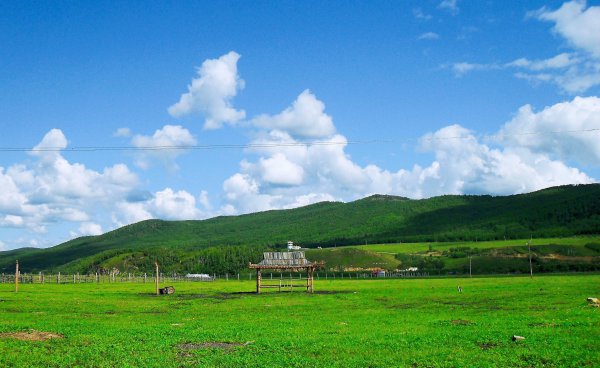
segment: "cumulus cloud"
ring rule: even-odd
[[[600,160],[600,132],[593,131],[600,128],[600,97],[576,97],[572,100],[560,103],[545,108],[541,111],[535,112],[532,106],[526,105],[520,108],[514,118],[503,126],[496,138],[501,141],[504,145],[522,147],[537,153],[551,155],[563,160],[574,161],[585,164],[598,164]]]
[[[123,201],[116,204],[116,211],[113,212],[112,218],[114,223],[119,226],[123,226],[128,224],[150,219],[179,220],[193,220],[208,217],[211,213],[208,195],[207,191],[202,191],[197,202],[195,197],[187,191],[181,190],[176,191],[168,187],[133,202],[129,201]],[[202,206],[203,210],[198,209],[197,203]]]
[[[144,149],[136,154],[136,165],[146,170],[153,162],[160,162],[166,167],[172,170],[178,168],[175,162],[176,158],[187,151],[183,147],[196,145],[197,141],[189,131],[181,126],[177,125],[165,125],[163,128],[156,130],[152,136],[138,135],[134,136],[132,140],[133,147]]]
[[[71,236],[73,237],[84,236],[93,236],[100,235],[103,233],[101,225],[91,222],[87,222],[81,224],[77,232],[71,232]]]
[[[498,139],[490,143],[482,142],[469,130],[459,125],[452,125],[426,135],[420,141],[421,149],[433,153],[435,160],[425,167],[419,165],[393,172],[374,165],[362,166],[356,163],[346,151],[347,142],[345,137],[335,132],[334,126],[330,134],[321,136],[318,144],[303,143],[301,137],[292,135],[296,128],[281,124],[264,124],[265,131],[258,135],[248,153],[258,156],[256,160],[244,159],[240,164],[240,170],[223,182],[224,202],[220,212],[227,214],[237,214],[279,208],[289,208],[325,200],[350,200],[376,193],[396,194],[413,198],[421,198],[450,193],[455,194],[472,193],[511,194],[527,192],[557,185],[591,183],[595,180],[578,169],[569,166],[549,151],[530,145]],[[573,121],[579,120],[585,127],[597,118],[590,116],[595,109],[596,101],[588,100],[584,103],[576,98],[570,107]],[[506,124],[505,130],[523,128],[514,126],[523,120],[533,119],[523,108],[514,120]],[[564,111],[565,107],[559,104],[550,108],[551,111]],[[557,121],[564,119],[564,114],[553,118]]]
[[[543,8],[531,14],[544,21],[549,21],[554,23],[553,31],[563,37],[574,47],[588,52],[596,58],[600,58],[600,6],[596,6],[586,7],[586,1],[570,1],[565,3],[558,9],[554,11]]]
[[[265,129],[273,129],[285,131],[289,133],[293,136],[304,138],[316,138],[327,137],[336,131],[331,117],[324,112],[325,107],[324,103],[316,98],[309,90],[304,90],[297,98],[292,105],[280,113],[274,116],[266,115],[261,115],[253,119],[252,122],[255,126]]]
[[[43,138],[40,143],[33,148],[31,155],[34,159],[24,164],[15,164],[5,168],[0,167],[0,227],[13,227],[27,229],[35,233],[44,233],[57,222],[79,223],[90,222],[100,208],[107,208],[116,202],[123,200],[131,189],[138,185],[138,177],[123,164],[117,164],[105,168],[101,171],[92,170],[80,163],[72,163],[63,157],[60,150],[67,147],[67,140],[62,131],[58,129],[52,129]],[[10,244],[17,244],[13,240]],[[88,226],[87,230],[93,229]]]
[[[204,129],[219,129],[225,124],[233,124],[245,118],[245,111],[232,108],[231,101],[244,86],[244,81],[238,76],[237,65],[240,55],[232,51],[216,59],[205,60],[198,70],[198,77],[193,79],[188,88],[188,92],[181,95],[180,100],[176,103],[169,107],[168,111],[172,116],[177,117],[198,113],[203,114],[205,118]]]

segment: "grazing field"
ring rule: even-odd
[[[525,247],[527,242],[531,241],[531,246],[558,245],[566,245],[581,248],[585,248],[585,244],[596,243],[600,244],[600,236],[579,236],[577,237],[530,239],[513,239],[505,240],[483,241],[476,242],[472,241],[444,242],[397,243],[393,244],[378,244],[351,246],[351,247],[375,252],[390,253],[394,254],[403,253],[412,253],[425,252],[431,248],[436,251],[442,251],[457,247],[467,247],[475,249],[487,249],[511,247]]]
[[[600,309],[587,305],[586,297],[600,297],[600,275],[562,276],[442,279],[316,280],[316,293],[311,295],[302,292],[253,294],[254,283],[247,281],[220,281],[209,283],[177,283],[175,295],[154,296],[152,284],[121,284],[21,285],[19,293],[14,293],[11,285],[0,283],[0,366],[81,367],[438,367],[593,367],[600,363]],[[526,340],[516,342],[510,341],[513,335],[523,336]],[[459,284],[464,292],[456,291]]]

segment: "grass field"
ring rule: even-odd
[[[443,251],[455,247],[468,247],[478,249],[485,249],[524,246],[530,239],[511,239],[507,240],[485,241],[473,242],[475,241],[452,242],[433,242],[411,243],[379,244],[350,246],[351,247],[370,251],[395,254],[400,253],[412,253],[425,252],[431,246],[434,251]],[[600,243],[600,236],[581,236],[577,237],[531,239],[531,242],[532,246],[537,246],[553,244],[556,245],[569,245],[577,247],[583,247],[587,244],[592,243]]]
[[[454,279],[316,280],[316,293],[311,295],[302,292],[253,294],[254,284],[248,281],[175,284],[176,295],[154,297],[152,284],[126,284],[22,285],[19,293],[12,292],[12,285],[0,284],[0,367],[364,367],[594,367],[600,363],[600,308],[587,306],[586,297],[600,297],[600,275],[557,276]],[[63,337],[39,341],[16,340],[15,332],[28,332],[31,339],[33,330]],[[511,341],[511,335],[525,336],[525,341]],[[457,285],[462,285],[463,293],[457,293]]]

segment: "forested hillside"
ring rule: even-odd
[[[0,270],[9,272],[16,258],[20,260],[24,271],[53,270],[60,269],[79,272],[110,267],[122,268],[128,264],[135,269],[147,269],[156,258],[178,270],[188,267],[226,272],[259,257],[263,249],[283,246],[288,239],[308,248],[337,246],[353,244],[426,241],[457,241],[555,237],[590,234],[600,234],[600,184],[561,186],[523,195],[501,196],[449,195],[419,200],[413,200],[393,196],[375,195],[349,203],[324,202],[290,210],[269,211],[238,216],[220,217],[199,221],[172,221],[150,220],[126,226],[99,236],[78,238],[48,249],[24,249],[0,253]]]

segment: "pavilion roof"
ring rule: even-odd
[[[313,266],[313,263],[307,260],[303,251],[295,251],[293,252],[263,252],[263,260],[257,264],[251,264],[250,267],[253,268],[304,268]]]

